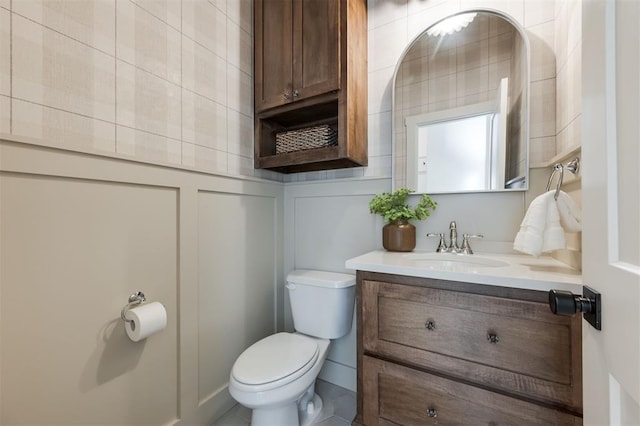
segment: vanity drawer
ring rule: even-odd
[[[438,424],[447,425],[537,425],[545,424],[562,425],[581,425],[583,419],[563,412],[547,408],[465,384],[374,358],[363,356],[365,392],[363,398],[366,402],[363,415],[364,424],[368,426],[389,424],[416,425]]]
[[[363,346],[365,353],[383,356],[426,369],[440,371],[475,383],[490,385],[503,390],[544,401],[550,401],[579,412],[581,404],[580,398],[579,361],[575,356],[580,328],[574,319],[552,315],[547,304],[543,303],[425,287],[395,284],[364,280],[362,284]]]

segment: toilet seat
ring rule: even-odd
[[[319,352],[318,345],[315,340],[298,334],[288,333],[278,333],[267,337],[257,342],[244,351],[237,359],[232,369],[232,376],[238,382],[244,385],[254,387],[261,391],[285,385],[306,373],[314,364],[318,357]]]

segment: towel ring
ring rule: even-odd
[[[578,173],[580,164],[579,159],[577,157],[565,165],[561,163],[557,163],[553,166],[553,170],[547,184],[545,192],[549,192],[553,178],[556,173],[559,172],[559,177],[557,182],[556,189],[554,196],[554,199],[557,200],[560,192],[560,189],[563,183],[564,173],[565,168],[569,171],[574,175]]]
[[[557,181],[556,190],[554,195],[554,199],[557,200],[559,195],[560,189],[563,182],[564,166],[560,163],[554,164],[553,170],[547,184],[546,189],[547,193],[550,189],[553,178],[558,171],[560,173],[559,177]]]

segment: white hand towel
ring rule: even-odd
[[[557,202],[557,205],[560,217],[560,223],[566,232],[579,232],[582,230],[581,223],[581,211],[573,201],[570,196],[563,191],[560,191]]]
[[[538,257],[541,253],[555,250],[566,247],[566,242],[563,229],[560,223],[560,216],[556,200],[554,199],[555,191],[550,191],[541,195],[534,199],[526,213],[514,242],[514,249]]]

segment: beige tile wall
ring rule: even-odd
[[[0,8],[0,94],[5,95],[10,95],[10,64],[11,66],[10,57],[10,13],[5,9]]]
[[[559,154],[581,145],[580,133],[581,121],[581,85],[582,37],[581,6],[579,0],[556,2],[556,31],[555,47],[557,60],[557,92],[556,96],[557,114],[556,130],[557,138],[557,153]]]
[[[253,170],[252,41],[252,0],[77,0],[0,0],[0,132],[28,138],[42,144],[224,174],[281,179],[278,174]]]
[[[13,116],[11,123],[13,133],[17,135],[25,135],[42,140],[51,141],[50,145],[61,146],[65,148],[80,150],[93,150],[97,152],[115,152],[115,127],[110,123],[67,111],[13,98],[10,103]]]
[[[11,64],[10,57],[11,51],[10,44],[11,40],[10,35],[10,27],[11,15],[7,8],[10,4],[9,0],[2,0],[0,3],[0,132],[6,133],[10,132],[10,116],[11,103],[10,99],[11,87]]]
[[[369,167],[283,176],[268,171],[253,170],[252,93],[252,0],[88,0],[76,3],[63,0],[1,0],[0,13],[0,131],[35,138],[46,144],[132,157],[145,161],[160,162],[216,173],[264,177],[277,180],[300,181],[348,177],[390,177],[392,168],[391,139],[391,87],[396,63],[411,40],[431,24],[447,15],[471,8],[491,8],[508,14],[526,28],[531,44],[532,105],[530,159],[533,164],[543,162],[580,141],[580,9],[578,0],[563,1],[439,0],[426,2],[419,0],[369,0],[368,82],[369,86]],[[489,64],[488,70],[478,68],[456,79],[443,75],[426,85],[417,83],[408,93],[439,92],[456,97],[469,102],[479,97],[478,82],[499,74],[507,65],[505,61]],[[23,113],[37,111],[34,120]],[[444,62],[461,58],[443,57]]]
[[[11,30],[12,50],[11,60],[12,66],[12,98],[21,100],[66,111],[100,120],[114,122],[116,94],[115,58],[26,18],[13,13]]]

